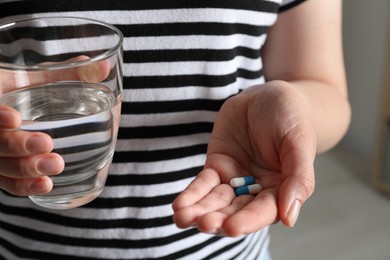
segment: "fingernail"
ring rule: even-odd
[[[38,162],[37,167],[38,171],[43,174],[55,174],[61,172],[63,167],[62,164],[62,162],[56,157],[53,157],[49,158],[42,159]]]
[[[288,225],[289,227],[293,227],[296,223],[299,215],[300,209],[301,206],[299,201],[297,200],[295,200],[290,207],[290,208],[287,214]]]
[[[52,186],[48,181],[47,179],[43,180],[39,180],[34,182],[30,185],[30,190],[35,193],[46,193],[50,191]]]
[[[204,232],[208,234],[215,235],[219,233],[220,232],[216,229],[212,229],[214,230],[206,231]]]
[[[99,64],[95,64],[93,63],[86,66],[83,66],[78,69],[77,73],[80,79],[87,82],[94,83],[98,83],[101,76],[101,70]]]
[[[223,237],[226,237],[227,236],[224,230],[223,229],[219,229],[219,231],[218,229],[216,235]]]
[[[29,137],[26,141],[25,148],[31,153],[38,153],[49,152],[51,147],[48,145],[47,141],[47,137],[40,135],[36,135]]]

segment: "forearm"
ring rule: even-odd
[[[350,123],[351,113],[350,105],[346,93],[341,92],[339,87],[333,86],[329,83],[312,80],[298,80],[289,82],[296,88],[303,98],[304,102],[305,102],[310,119],[317,138],[317,152],[323,152],[335,146],[339,142],[346,132]]]
[[[342,4],[341,0],[310,0],[291,10],[281,14],[276,24],[269,33],[267,41],[263,49],[264,65],[264,72],[267,80],[281,80],[291,83],[300,93],[307,108],[313,128],[317,137],[317,151],[321,152],[332,148],[344,135],[349,125],[351,113],[348,100],[343,58],[341,24],[341,8]]]

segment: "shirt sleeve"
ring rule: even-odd
[[[301,4],[303,2],[307,0],[283,0],[281,4],[281,7],[279,8],[279,12],[281,12],[291,9],[291,8],[296,6],[297,5]]]

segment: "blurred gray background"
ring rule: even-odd
[[[383,98],[383,88],[390,88],[390,82],[386,82],[386,76],[390,71],[390,67],[386,66],[386,59],[387,53],[390,49],[390,0],[343,0],[343,25],[344,51],[349,92],[353,113],[351,125],[347,134],[340,144],[333,150],[318,156],[315,164],[316,170],[316,191],[310,200],[303,206],[299,220],[293,229],[287,229],[280,224],[272,225],[271,230],[271,252],[274,260],[390,260],[390,195],[374,188],[371,182],[373,171],[373,164],[375,160],[377,150],[382,148],[377,145],[378,128],[380,120],[380,103]],[[390,96],[384,99],[390,103]]]

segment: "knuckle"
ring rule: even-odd
[[[24,181],[17,179],[9,178],[5,177],[1,177],[0,180],[1,184],[0,188],[6,191],[11,194],[15,195],[16,196],[26,196],[31,195],[29,191],[29,184]]]
[[[301,176],[298,180],[299,183],[303,189],[305,198],[309,198],[314,192],[315,188],[315,181],[313,177],[305,176]]]
[[[36,165],[34,157],[24,157],[20,158],[8,158],[5,160],[0,160],[2,161],[6,161],[7,165],[3,167],[3,165],[0,170],[0,174],[2,173],[3,176],[7,176],[11,178],[16,178],[20,179],[27,178],[33,178],[39,176]]]
[[[15,161],[17,161],[16,166],[16,168],[20,175],[20,177],[25,178],[37,177],[39,175],[38,173],[36,159],[33,155],[33,157],[25,157]]]
[[[13,155],[17,153],[19,153],[24,150],[24,144],[23,137],[22,139],[19,132],[11,131],[6,131],[4,134],[0,135],[0,144],[2,148],[1,153],[6,154]]]

